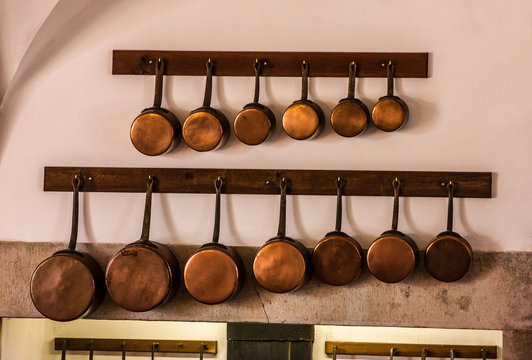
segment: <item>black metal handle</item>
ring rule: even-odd
[[[79,206],[79,190],[81,186],[81,178],[77,175],[75,175],[72,180],[73,190],[73,202],[72,219],[72,223],[71,234],[69,243],[68,248],[71,250],[75,250],[76,245],[77,241],[78,231]]]
[[[155,352],[158,351],[159,345],[159,344],[154,342],[152,345],[151,354],[151,360],[154,360]]]
[[[213,62],[210,58],[206,63],[207,72],[206,75],[206,81],[205,92],[204,96],[203,107],[210,107],[212,92],[212,76]]]
[[[154,102],[153,107],[158,108],[160,108],[162,103],[162,99],[163,79],[164,75],[165,63],[166,63],[164,59],[158,58],[158,59],[155,63],[155,89]]]
[[[124,340],[121,345],[122,359],[122,360],[126,360],[126,343]]]
[[[301,65],[302,79],[302,87],[301,100],[307,100],[308,96],[308,63],[304,60],[303,60]]]
[[[200,357],[200,358],[198,359],[203,360],[203,353],[205,348],[205,344],[203,342],[200,347],[200,353],[199,351]]]
[[[215,217],[212,242],[214,243],[218,243],[219,239],[220,223],[220,198],[221,190],[223,183],[221,177],[218,177],[214,182],[216,193]]]
[[[397,177],[392,181],[392,185],[394,190],[394,200],[393,211],[392,226],[392,230],[397,231],[398,225],[399,200],[399,194],[400,182],[398,178]]]
[[[142,231],[140,241],[145,242],[149,241],[150,226],[151,218],[151,212],[152,194],[153,186],[155,179],[150,174],[146,183],[147,187],[145,203],[145,207],[144,214]]]
[[[454,190],[455,184],[451,181],[447,184],[448,196],[448,205],[447,226],[447,231],[448,231],[452,232],[453,226],[453,202]]]
[[[337,195],[337,199],[336,218],[336,222],[335,231],[339,232],[341,231],[342,219],[342,194],[343,184],[342,180],[339,176],[336,181]]]
[[[89,349],[89,360],[93,360],[94,354],[94,345],[93,341],[91,341]]]
[[[255,83],[254,98],[253,103],[257,104],[259,102],[260,84],[260,78],[261,64],[259,60],[260,59],[256,59],[254,64],[255,76]]]
[[[353,61],[349,65],[349,74],[348,93],[347,98],[350,99],[354,99],[355,97],[356,73],[357,75],[357,63]]]
[[[387,65],[387,96],[393,96],[394,90],[394,81],[395,67],[390,60]]]
[[[63,347],[61,353],[61,360],[66,360],[66,340],[64,340],[63,343]]]
[[[285,236],[286,224],[286,196],[287,182],[285,178],[282,178],[280,184],[280,212],[279,219],[278,234],[276,234],[280,237],[284,237]]]

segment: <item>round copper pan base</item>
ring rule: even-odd
[[[361,134],[366,129],[369,118],[369,111],[365,105],[359,101],[351,100],[343,100],[334,108],[331,114],[331,125],[335,132],[344,137],[352,137]]]
[[[271,118],[263,109],[251,106],[244,108],[236,117],[233,125],[235,134],[240,141],[248,145],[258,145],[265,141],[269,136],[271,132],[273,124],[272,123]],[[273,116],[272,112],[271,116]]]
[[[183,138],[187,145],[193,149],[201,152],[214,150],[222,146],[225,142],[228,136],[228,121],[222,113],[210,108],[206,108],[206,109],[194,111],[188,116],[183,125]]]
[[[101,279],[95,277],[85,262],[81,260],[81,256],[70,253],[54,255],[41,262],[35,270],[32,276],[30,291],[33,303],[39,312],[46,317],[58,321],[70,321],[88,314],[90,310],[97,306],[99,302],[97,298],[98,279],[101,283],[100,285],[103,290],[103,272],[99,269]]]
[[[463,277],[470,269],[472,262],[472,249],[467,241],[455,233],[442,233],[430,243],[425,252],[425,266],[427,270],[435,279],[446,282],[451,282],[456,281]]]
[[[312,255],[312,266],[314,272],[320,280],[328,284],[337,286],[346,284],[352,281],[360,275],[363,258],[363,253],[361,247],[355,239],[344,234],[329,234],[317,244]]]
[[[412,246],[413,240],[403,234],[401,235],[385,233],[372,243],[367,252],[367,262],[370,272],[378,279],[384,282],[391,283],[396,283],[406,278],[414,271],[417,261],[418,254],[417,246]]]
[[[197,252],[190,257],[185,266],[184,273],[184,280],[186,288],[192,297],[201,302],[207,304],[219,304],[231,298],[238,292],[243,275],[238,263],[224,250],[216,248],[204,248]]]
[[[374,107],[372,111],[372,120],[376,127],[383,131],[390,132],[397,130],[403,126],[407,122],[409,115],[408,107],[400,98],[393,96],[381,98],[379,101]]]
[[[307,100],[305,101],[296,101],[286,109],[282,119],[282,125],[287,135],[296,140],[303,140],[310,139],[319,134],[323,125],[323,114],[318,105]]]
[[[169,151],[175,146],[176,140],[179,136],[180,126],[176,117],[170,112],[165,113],[161,110],[157,110],[146,111],[139,115],[133,122],[130,129],[130,137],[133,145],[138,151],[146,155],[153,156],[160,155]]]

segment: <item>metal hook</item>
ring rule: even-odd
[[[61,356],[61,360],[66,360],[66,340],[63,340],[63,344]]]
[[[221,177],[219,175],[215,181],[214,180],[214,185],[216,190],[220,190],[223,184],[223,181]]]
[[[151,358],[153,360],[154,360],[154,355],[157,347],[158,350],[158,348],[159,344],[154,342],[152,343]]]
[[[398,189],[400,185],[400,181],[396,176],[392,182],[392,185],[394,189]]]
[[[427,352],[425,348],[423,348],[421,354],[421,360],[426,360],[426,354]]]
[[[154,181],[155,181],[154,177],[151,176],[153,175],[148,175],[147,184],[149,185],[153,185]]]
[[[394,360],[393,359],[395,352],[396,349],[392,347],[390,350],[390,360]]]
[[[341,177],[338,177],[336,180],[336,185],[337,189],[341,189],[343,186],[343,182]]]
[[[200,350],[200,360],[203,360],[203,355],[205,347],[205,344],[203,343],[201,343]]]
[[[486,360],[487,358],[487,349],[482,349],[481,352],[482,356],[482,360]]]
[[[287,182],[285,177],[283,177],[280,182],[280,187],[282,191],[286,190],[287,186]]]
[[[332,359],[335,360],[337,359],[337,346],[336,343],[333,347],[333,355]]]
[[[455,353],[454,349],[451,349],[450,352],[450,360],[454,360],[455,358]]]
[[[123,341],[121,345],[122,356],[122,360],[125,360],[126,358],[126,341]]]
[[[93,360],[94,346],[94,342],[92,339],[89,346],[89,360]]]

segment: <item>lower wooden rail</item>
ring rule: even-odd
[[[393,356],[404,357],[423,357],[422,353],[424,352],[425,358],[434,357],[451,358],[451,352],[452,350],[455,358],[464,358],[483,359],[483,351],[485,351],[485,359],[497,359],[497,346],[471,345],[449,345],[427,344],[406,344],[384,343],[348,342],[331,342],[329,341],[325,343],[325,354],[332,354],[366,355],[383,356],[390,356],[393,348]]]
[[[183,340],[159,340],[137,339],[101,339],[79,338],[55,338],[55,350],[68,350],[91,351],[115,351],[120,352],[124,351],[133,352],[152,352],[152,350],[159,353],[200,353],[217,354],[217,341]]]

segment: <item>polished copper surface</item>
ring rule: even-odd
[[[366,109],[356,101],[350,100],[339,103],[333,110],[331,114],[331,124],[333,129],[340,135],[346,137],[352,137],[362,133],[366,129],[368,120],[368,114]]]
[[[361,271],[363,255],[362,249],[356,240],[345,234],[334,234],[328,235],[319,242],[314,249],[312,256],[312,266],[314,272],[320,280],[330,285],[344,285],[352,281],[358,277]]]
[[[76,319],[88,313],[92,306],[97,295],[97,285],[96,280],[92,273],[90,268],[77,256],[70,254],[61,254],[59,255],[54,255],[44,260],[35,270],[32,276],[30,290],[33,302],[38,311],[46,317],[58,321],[67,321]]]
[[[455,233],[439,234],[439,236],[430,243],[425,252],[425,266],[428,272],[435,278],[441,281],[448,282],[456,281],[463,277],[470,269],[472,262],[472,249],[467,241]]]
[[[223,144],[227,135],[221,120],[211,112],[205,111],[197,111],[188,116],[183,125],[183,138],[189,147],[197,151],[208,151],[216,149]]]
[[[287,108],[282,119],[282,125],[287,135],[297,140],[303,140],[312,138],[319,133],[320,127],[320,115],[313,106],[309,105],[309,101],[302,101],[294,103]]]
[[[236,117],[233,125],[235,134],[239,140],[248,145],[257,145],[265,141],[269,136],[272,129],[272,124],[269,116],[261,109],[254,107],[248,107],[241,111]]]
[[[396,97],[384,97],[374,107],[372,113],[373,122],[378,129],[388,132],[395,131],[404,125],[408,119],[408,109],[402,100]]]
[[[253,263],[253,272],[258,283],[264,288],[272,292],[281,293],[292,291],[300,287],[305,281],[307,269],[306,259],[299,249],[293,244],[287,241],[280,240],[266,243],[258,252]]]
[[[178,269],[174,269],[159,250],[163,247],[158,243],[159,249],[145,244],[134,244],[123,249],[110,260],[106,272],[106,283],[108,292],[115,303],[128,310],[135,311],[145,311],[150,310],[167,301],[175,290],[176,284]]]
[[[154,156],[162,154],[172,149],[175,141],[176,133],[173,125],[162,113],[155,111],[147,111],[139,115],[133,122],[130,129],[130,137],[133,144],[137,150],[146,155]]]
[[[202,249],[191,256],[185,265],[184,274],[184,283],[190,295],[200,302],[207,304],[216,304],[221,303],[229,299],[236,294],[239,288],[239,282],[242,277],[240,273],[238,264],[231,256],[221,249],[213,248]]]
[[[401,236],[392,234],[387,234],[380,237],[372,243],[367,252],[367,264],[370,271],[377,279],[389,283],[399,282],[409,276],[414,270],[416,263],[417,255],[411,244],[405,239],[406,235]]]

